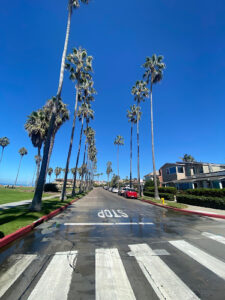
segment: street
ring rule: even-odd
[[[76,202],[61,214],[39,226],[25,237],[19,240],[0,252],[0,298],[9,300],[22,299],[114,299],[179,299],[225,299],[225,221],[185,214],[161,208],[136,200],[124,198],[100,188],[96,188],[82,199]]]

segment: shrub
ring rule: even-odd
[[[160,193],[166,193],[175,195],[177,192],[176,188],[174,187],[158,187],[159,194]],[[149,187],[145,189],[145,191],[150,192],[154,192],[154,187]]]
[[[178,194],[177,197],[177,202],[193,205],[207,207],[221,209],[225,209],[225,199],[218,197],[209,197],[199,196],[184,194]]]
[[[46,183],[44,186],[44,192],[59,192],[57,185],[58,184],[52,183]]]
[[[174,195],[170,193],[159,193],[159,197],[162,198],[164,198],[166,200],[174,201]],[[147,196],[155,198],[154,197],[154,191],[144,191],[144,195]]]
[[[154,180],[148,179],[150,180],[145,181],[144,188],[144,190],[150,188],[150,187],[154,187]],[[157,184],[159,187],[159,180],[157,177]]]
[[[187,190],[186,189],[185,194],[195,195],[197,196],[201,196],[218,197],[225,198],[225,189],[214,189],[204,188],[200,188],[198,189],[193,189]]]

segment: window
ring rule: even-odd
[[[182,166],[178,166],[178,173],[184,173],[184,171]]]
[[[176,174],[176,167],[171,167],[169,170],[170,174]]]
[[[203,173],[203,166],[200,166],[199,169],[199,173]]]
[[[197,167],[193,167],[193,173],[196,174],[197,173],[196,168]]]
[[[170,174],[169,169],[168,167],[166,170],[166,174]]]

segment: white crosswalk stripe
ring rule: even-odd
[[[183,240],[178,240],[176,241],[170,241],[170,244],[189,256],[196,261],[201,264],[208,269],[213,272],[218,276],[225,280],[225,263],[218,259],[194,246],[187,242]]]
[[[122,299],[120,300],[136,299],[132,289],[126,273],[121,259],[119,253],[117,249],[96,249],[96,300],[101,300],[108,299],[106,300]]]
[[[202,232],[202,235],[206,237],[214,240],[220,243],[225,244],[225,237],[218,235],[217,235],[210,233],[206,232]]]
[[[59,300],[66,299],[70,288],[70,284],[72,276],[73,271],[76,265],[77,251],[72,251],[70,252],[60,252],[56,253],[50,263],[30,295],[28,299],[31,300],[43,299],[54,300]]]
[[[16,261],[11,268],[10,268],[1,276],[0,283],[0,297],[2,297],[5,293],[13,284],[26,269],[30,264],[36,257],[36,255],[18,255]]]
[[[179,299],[186,300],[195,299],[199,299],[179,278],[158,256],[156,256],[154,251],[146,244],[137,244],[135,245],[129,245],[129,249],[130,248],[140,267],[146,278],[152,287],[159,298],[160,299],[172,299],[170,300]]]

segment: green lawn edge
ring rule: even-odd
[[[39,219],[41,217],[48,214],[53,211],[69,203],[73,200],[79,198],[81,198],[86,194],[84,193],[80,194],[79,194],[74,197],[70,197],[70,195],[64,202],[60,202],[58,198],[55,198],[43,201],[42,206],[42,210],[39,212],[30,212],[29,209],[29,205],[23,205],[7,209],[0,211],[0,238],[1,238],[14,232],[19,229],[28,225]]]
[[[188,207],[186,204],[174,202],[172,201],[164,201],[165,205],[168,206],[175,208],[184,209]],[[151,197],[144,196],[138,199],[142,200],[151,201],[158,204],[162,204],[162,201]]]

